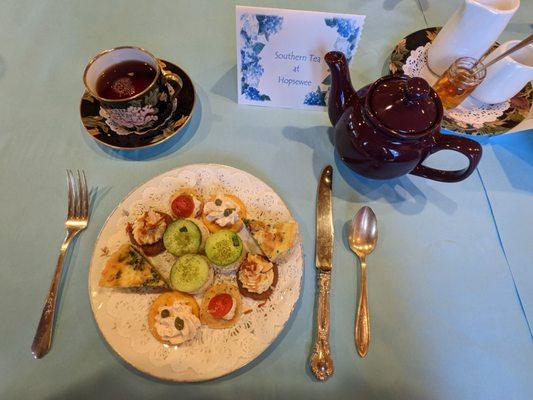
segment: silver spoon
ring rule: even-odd
[[[366,278],[366,256],[374,250],[378,238],[377,221],[375,214],[371,208],[366,206],[361,208],[353,218],[348,238],[349,244],[352,251],[359,257],[361,266],[361,288],[355,325],[355,342],[358,353],[361,357],[365,357],[368,351],[370,339],[370,325],[367,299]]]

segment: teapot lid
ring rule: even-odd
[[[423,78],[415,77],[411,78],[405,75],[391,75],[378,79],[371,87],[365,99],[366,109],[373,123],[382,129],[408,139],[412,139],[423,136],[440,123],[443,115],[442,103],[436,93]]]

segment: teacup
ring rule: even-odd
[[[533,80],[533,43],[511,54],[494,64],[488,67],[486,76],[483,82],[472,92],[471,96],[482,102],[490,104],[499,103],[508,100],[514,96],[531,80]],[[513,40],[502,44],[488,56],[484,62],[486,63],[490,61],[518,43],[518,40]]]
[[[124,46],[101,52],[90,60],[84,71],[83,80],[87,91],[100,102],[100,115],[105,118],[108,125],[118,134],[142,133],[155,128],[161,125],[168,120],[177,104],[177,96],[183,85],[180,77],[168,71],[163,70],[157,58],[147,51],[141,48],[130,46]],[[132,68],[137,68],[138,74],[131,72]],[[124,70],[124,76],[119,75]]]

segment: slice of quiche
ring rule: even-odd
[[[168,285],[159,273],[142,254],[129,244],[124,244],[115,252],[111,256],[107,262],[102,272],[99,284],[103,287],[127,287],[131,288],[140,287],[167,287]]]
[[[271,224],[258,220],[246,219],[245,223],[250,233],[258,245],[266,256],[271,262],[275,263],[285,255],[293,246],[297,235],[297,224],[293,221],[280,222]]]

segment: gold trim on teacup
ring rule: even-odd
[[[84,85],[86,89],[90,94],[101,102],[112,103],[116,103],[127,102],[131,100],[135,99],[143,95],[151,89],[157,81],[161,73],[161,67],[159,63],[159,59],[149,52],[143,48],[135,46],[120,46],[102,51],[96,55],[91,59],[87,65],[84,70],[83,79]],[[100,97],[99,95],[91,90],[87,82],[87,73],[92,64],[99,58],[107,54],[119,49],[135,49],[140,51],[146,54],[153,59],[156,66],[156,75],[151,83],[141,92],[133,96],[127,98],[119,99],[109,99]]]

